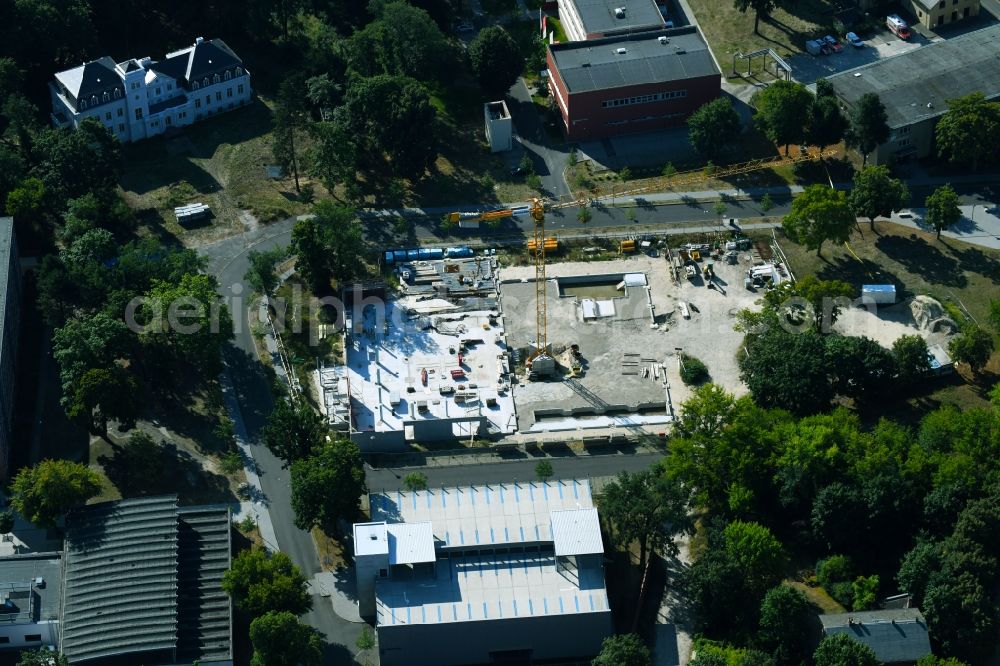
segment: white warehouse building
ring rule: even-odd
[[[58,73],[49,85],[52,103],[51,122],[57,127],[77,128],[85,118],[95,118],[123,143],[137,141],[163,133],[169,128],[189,125],[202,119],[249,103],[252,97],[250,75],[239,58],[222,39],[205,40],[199,36],[192,46],[170,53],[163,60],[153,61],[148,57],[116,63],[108,55]]]
[[[590,661],[613,628],[604,577],[604,550],[599,521],[588,480],[550,480],[506,483],[370,494],[371,522],[353,525],[359,613],[375,620],[381,666],[447,666],[563,660]]]

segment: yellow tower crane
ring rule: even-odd
[[[550,375],[555,369],[555,361],[548,353],[547,330],[546,270],[545,259],[545,212],[543,202],[537,198],[533,198],[529,210],[530,214],[534,222],[534,252],[536,300],[536,334],[535,347],[527,361],[529,376]]]

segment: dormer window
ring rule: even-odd
[[[225,75],[224,77],[227,81],[231,79],[231,72],[228,70],[226,70]]]
[[[202,85],[207,87],[209,85],[209,81],[208,77],[204,77],[202,84]]]
[[[81,100],[79,104],[81,110],[83,110],[87,109],[87,104],[86,100]]]
[[[110,101],[110,96],[108,92],[104,92],[102,98],[104,103]]]
[[[221,79],[219,75],[220,74],[215,74],[213,78],[213,82],[215,83],[219,83]]]
[[[198,90],[200,88],[200,84],[197,81],[193,81],[192,83],[192,87],[194,90]]]
[[[240,67],[236,67],[236,75],[239,76],[243,74],[243,69]]]
[[[92,95],[91,99],[90,101],[91,105],[97,105],[98,103],[98,99],[96,95]]]
[[[115,99],[120,99],[121,95],[121,91],[119,88],[115,88],[113,93]]]

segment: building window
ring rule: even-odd
[[[102,96],[102,98],[103,102],[107,102],[110,101],[110,95],[108,92],[104,92]]]
[[[168,92],[172,90],[172,85],[171,83],[167,83],[166,87]]]
[[[117,116],[119,117],[123,117],[124,113],[124,112],[123,108],[118,108],[117,112]]]
[[[114,98],[116,99],[120,99],[121,95],[121,90],[115,87],[114,92]]]
[[[217,91],[216,94],[216,101],[221,101],[222,99],[222,93],[221,91]]]
[[[131,89],[138,89],[140,84],[137,82],[132,82],[130,85]]]
[[[112,120],[112,116],[111,112],[106,112],[105,116],[105,120],[107,121],[111,121]]]
[[[205,98],[205,102],[206,106],[210,105],[211,103],[211,96],[209,95],[208,94]]]
[[[136,120],[141,120],[143,116],[142,110],[141,108],[137,108],[136,110],[135,108],[135,116]]]
[[[941,1],[939,4],[939,8],[943,9],[944,7],[945,9],[945,0],[941,0]]]
[[[197,109],[201,108],[201,99],[195,99],[195,108]]]
[[[208,77],[204,77],[202,84],[202,85],[207,87],[209,85],[209,81]]]
[[[6,636],[0,636],[0,644],[7,644],[10,642],[10,638]]]
[[[27,634],[24,638],[25,642],[41,642],[41,634]]]
[[[231,79],[231,73],[228,69],[227,71],[226,69],[224,77],[227,81]]]
[[[221,79],[219,74],[215,74],[213,77],[213,83],[218,83],[222,80]]]
[[[243,84],[239,84],[237,88],[238,92],[239,95],[243,95],[244,91],[244,86]]]
[[[118,126],[118,132],[120,133],[124,133],[125,129],[125,125],[123,123],[119,123]]]
[[[155,95],[159,96],[160,94],[161,96],[161,88],[159,87],[158,86],[155,90]]]
[[[92,95],[90,102],[91,102],[91,105],[96,106],[98,103],[98,99],[96,95]]]
[[[165,123],[165,125],[172,125],[172,120],[170,116],[166,116],[164,121]]]
[[[227,88],[227,97],[231,97],[230,98],[233,96],[233,91],[231,87],[229,88]]]
[[[379,578],[386,578],[388,577],[388,573],[387,569],[379,569]]]
[[[87,103],[85,100],[81,100],[79,104],[79,106],[80,110],[84,110],[87,109]]]
[[[243,74],[243,69],[240,67],[236,67],[236,75],[239,76]]]
[[[198,90],[200,88],[200,84],[196,81],[192,82],[192,87],[194,90]]]

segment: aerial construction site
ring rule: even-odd
[[[316,388],[330,424],[347,432],[365,451],[401,450],[414,443],[511,439],[517,441],[572,431],[583,437],[615,438],[632,433],[658,433],[675,417],[675,406],[690,394],[678,373],[686,355],[697,356],[711,368],[713,380],[733,392],[742,392],[735,356],[742,335],[733,330],[734,315],[759,299],[753,284],[777,283],[789,277],[780,264],[765,261],[746,239],[737,243],[732,232],[719,233],[716,243],[669,248],[664,240],[623,240],[616,260],[554,263],[548,257],[561,248],[558,239],[545,234],[545,211],[539,201],[524,211],[501,211],[499,215],[530,215],[536,232],[526,241],[530,260],[527,266],[501,266],[495,252],[464,247],[407,249],[384,253],[399,279],[399,289],[383,302],[368,304],[346,324],[343,362],[317,369]],[[484,218],[482,214],[455,214],[453,219],[473,224]]]

